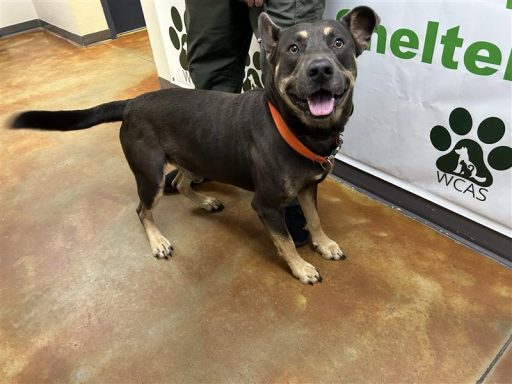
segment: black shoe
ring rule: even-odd
[[[305,228],[306,224],[306,220],[300,205],[292,205],[284,208],[284,212],[286,225],[289,232],[293,240],[296,247],[300,247],[304,245],[308,242],[309,236],[309,231]]]

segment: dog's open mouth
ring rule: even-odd
[[[329,115],[333,112],[335,103],[334,95],[330,92],[323,90],[321,90],[314,93],[307,98],[310,113],[314,116],[325,116]]]
[[[329,116],[333,113],[336,106],[342,98],[343,94],[335,94],[329,91],[322,89],[312,94],[306,99],[302,99],[296,96],[297,95],[290,94],[292,101],[304,110],[308,110],[311,115],[315,117],[321,118]]]

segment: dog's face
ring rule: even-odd
[[[374,11],[367,7],[357,7],[347,14],[341,21],[325,20],[314,23],[302,23],[281,31],[264,12],[259,18],[259,30],[267,60],[266,67],[266,75],[285,105],[309,127],[329,127],[336,124],[351,106],[352,91],[356,76],[356,57],[367,48],[371,35],[380,20]]]

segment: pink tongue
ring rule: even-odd
[[[309,109],[312,115],[317,116],[323,116],[331,114],[334,108],[334,99],[330,93],[321,91],[317,92],[308,98]]]

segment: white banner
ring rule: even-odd
[[[512,213],[512,80],[511,40],[512,36],[512,10],[506,8],[506,2],[498,0],[474,1],[369,1],[365,2],[381,15],[381,25],[373,36],[370,49],[358,59],[358,76],[354,101],[355,111],[347,127],[341,159],[353,165],[484,225],[511,237]],[[356,5],[357,1],[328,1],[327,15],[335,16]]]
[[[358,76],[354,101],[355,111],[345,130],[344,144],[339,158],[357,167],[506,235],[512,238],[512,8],[512,0],[471,0],[389,1],[365,0],[365,4],[375,9],[381,17],[381,24],[372,37],[371,47],[358,60]],[[186,64],[186,34],[183,15],[185,9],[183,0],[168,1],[156,0],[155,4],[172,77],[170,81],[181,86],[192,87]],[[257,45],[254,41],[247,62],[244,90],[262,85]],[[349,9],[362,3],[349,0],[328,0],[324,18],[338,19]]]

